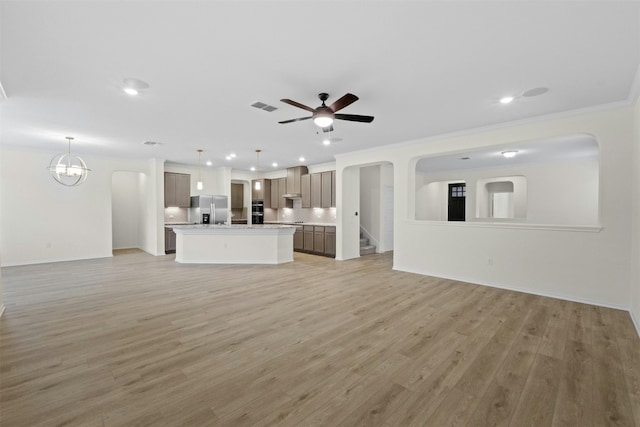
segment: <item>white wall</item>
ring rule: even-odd
[[[380,213],[381,239],[380,237],[378,252],[392,251],[394,247],[394,205],[393,200],[394,196],[393,165],[389,163],[380,164],[380,182],[381,194]]]
[[[568,115],[562,117],[540,118],[530,122],[420,140],[337,156],[338,183],[344,188],[338,190],[341,202],[349,207],[351,190],[358,178],[347,172],[358,166],[390,161],[394,166],[395,208],[396,226],[395,230],[394,265],[395,269],[483,284],[617,307],[629,307],[630,260],[632,203],[627,191],[632,174],[633,111],[630,107],[607,111]],[[450,223],[415,221],[415,164],[418,158],[530,140],[540,140],[584,133],[593,135],[600,144],[600,222],[602,227],[507,226],[482,223]],[[339,212],[337,232],[338,252],[346,259],[350,253],[349,240],[354,228],[348,212]]]
[[[461,170],[431,174],[416,174],[416,219],[439,220],[447,221],[447,183],[465,181],[467,195],[466,206],[466,221],[472,221],[489,216],[485,191],[478,192],[478,184],[502,177],[513,180],[517,222],[524,222],[534,224],[598,225],[599,168],[598,159],[570,162],[559,162],[543,164],[530,164],[504,168],[494,168]],[[521,183],[517,176],[526,177],[526,183]],[[525,200],[520,200],[519,195],[526,195]],[[522,211],[526,211],[526,218],[522,218]]]
[[[115,172],[112,177],[112,249],[139,248],[139,224],[141,221],[139,204],[141,200],[139,187],[140,183],[139,173],[131,172]]]
[[[639,335],[640,335],[640,100],[636,99],[634,111],[633,163],[632,188],[632,197],[633,201],[631,213],[632,220],[631,237],[632,235],[631,258],[630,305],[630,311]]]
[[[381,200],[380,165],[374,165],[360,168],[360,225],[369,239],[371,244],[379,248],[380,244],[381,234],[380,215],[381,211],[380,206]]]
[[[47,169],[50,159],[57,153],[47,152],[25,151],[2,148],[0,162],[0,193],[2,198],[0,205],[0,250],[3,266],[106,257],[112,256],[112,223],[111,196],[112,176],[115,171],[124,170],[151,174],[149,162],[129,160],[83,156],[91,171],[86,181],[78,187],[64,187],[53,180]],[[149,212],[155,209],[162,215],[162,198],[158,199],[157,179],[150,175]],[[157,216],[148,218],[146,222],[154,230],[148,242],[153,250],[157,250],[160,225]]]

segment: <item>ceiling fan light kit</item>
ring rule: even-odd
[[[303,109],[312,113],[312,116],[280,121],[280,125],[305,120],[312,119],[316,125],[322,128],[325,133],[334,130],[332,126],[335,119],[369,123],[373,121],[374,117],[370,116],[347,114],[336,114],[336,112],[348,106],[360,98],[352,94],[348,93],[329,106],[324,103],[330,96],[326,93],[320,93],[318,96],[322,103],[320,106],[314,109],[305,105],[289,99],[281,99],[281,101],[290,105]]]

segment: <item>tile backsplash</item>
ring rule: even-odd
[[[177,222],[188,222],[188,208],[169,207],[164,209],[164,223]]]
[[[335,224],[336,220],[336,208],[301,208],[302,199],[293,199],[293,208],[277,209],[277,221],[301,222],[310,222]]]

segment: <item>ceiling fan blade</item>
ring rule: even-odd
[[[293,119],[282,121],[281,121],[277,123],[283,124],[295,122],[305,120],[311,119],[313,117],[311,116],[307,117],[305,117]]]
[[[338,119],[350,121],[363,122],[369,123],[373,121],[375,117],[371,116],[360,115],[346,114],[335,114],[335,119]]]
[[[315,109],[312,108],[292,100],[288,99],[281,99],[281,102],[283,102],[296,107],[306,110],[313,113],[315,112]]]
[[[329,132],[333,131],[334,129],[332,125],[327,126],[329,127],[322,128],[322,131],[326,133]]]
[[[329,108],[334,112],[336,112],[346,107],[359,99],[358,97],[350,93],[347,93],[332,104]]]

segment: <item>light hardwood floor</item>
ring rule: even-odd
[[[6,311],[1,321],[0,426],[203,426],[216,425],[359,426],[450,425],[575,426],[640,425],[640,341],[626,312],[390,270],[391,254],[373,255],[345,262],[295,253],[295,262],[277,266],[213,266],[176,264],[173,256],[156,257],[130,251],[114,258],[5,268],[2,273]]]

